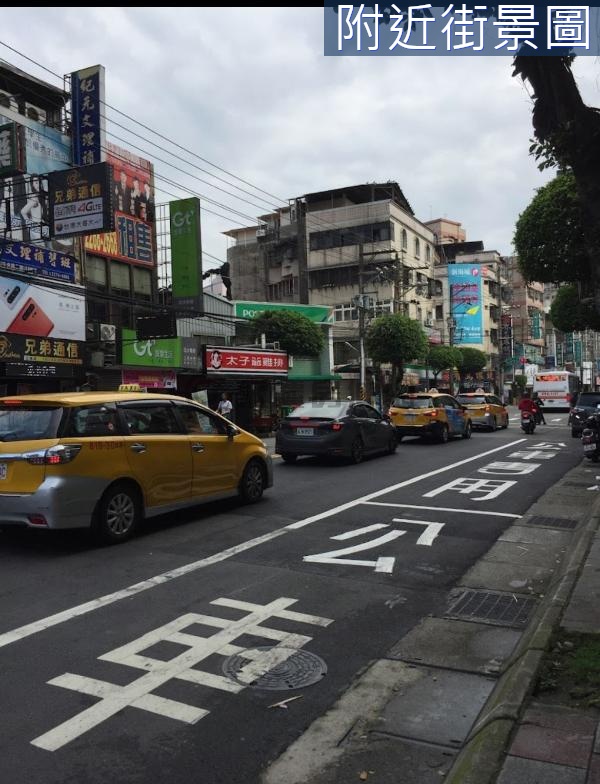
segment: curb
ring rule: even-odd
[[[600,497],[587,513],[587,518],[570,546],[570,553],[559,569],[556,579],[549,585],[544,597],[481,712],[445,779],[445,784],[493,784],[500,772],[509,738],[519,719],[523,705],[533,689],[535,679],[550,639],[563,614],[600,521]]]

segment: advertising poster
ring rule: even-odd
[[[28,283],[24,280],[0,274],[0,333],[4,333],[8,336],[19,335],[73,341],[85,341],[85,300],[83,295],[68,293]]]
[[[455,322],[454,345],[483,344],[483,294],[482,271],[481,265],[466,263],[448,264],[448,280],[450,295],[450,308],[452,317]]]
[[[200,220],[200,202],[198,198],[188,198],[169,203],[172,277],[172,291],[174,305],[183,309],[192,310],[199,315],[203,315],[202,258],[201,231]]]
[[[114,215],[112,203],[112,167],[105,162],[51,173],[48,178],[50,208],[50,231],[52,237],[61,237],[93,234],[114,228]]]
[[[115,212],[115,231],[93,235],[85,239],[86,251],[93,254],[135,264],[151,267],[155,265],[155,251],[153,241],[153,226],[155,219],[154,184],[154,170],[151,162],[113,144],[107,143],[106,162],[112,166],[112,199]]]

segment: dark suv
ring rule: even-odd
[[[571,409],[569,422],[570,421],[572,437],[577,438],[581,436],[586,418],[592,414],[600,413],[600,392],[581,392],[578,398],[575,406]]]

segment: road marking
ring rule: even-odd
[[[376,539],[365,542],[337,550],[325,552],[303,557],[303,561],[311,563],[338,564],[373,567],[376,572],[392,573],[395,561],[395,557],[380,557],[375,561],[367,561],[341,558],[340,556],[349,555],[376,547],[387,543],[405,534],[407,532],[394,530],[384,534]],[[359,535],[360,528],[358,531],[352,532],[354,536]],[[390,527],[386,525],[382,527]]]
[[[358,529],[353,529],[355,530],[345,532],[342,534],[331,537],[330,538],[334,540],[343,540],[356,537],[365,533],[366,533],[383,528],[389,527],[387,524],[374,524]]]
[[[443,492],[450,491],[454,491],[463,494],[484,493],[480,497],[476,497],[472,500],[479,501],[485,501],[494,499],[507,490],[513,487],[517,482],[513,480],[488,480],[464,477],[460,477],[444,485],[424,494],[423,497],[427,498],[434,497]]]
[[[481,515],[504,517],[516,519],[523,516],[517,514],[478,510],[467,510],[455,508],[415,505],[409,504],[366,501],[364,505],[371,505],[385,507],[395,507],[411,509],[420,509],[432,511],[453,512],[464,514]]]
[[[445,524],[436,522],[424,521],[419,521],[401,518],[394,518],[392,522],[400,522],[426,526],[425,530],[417,540],[416,544],[419,545],[431,546],[434,540],[439,534],[439,533]]]
[[[0,635],[0,648],[47,629],[132,596],[198,570],[226,560],[248,550],[270,541],[290,532],[334,515],[388,493],[487,456],[513,447],[527,440],[523,438],[418,476],[366,495],[347,503],[247,541],[216,554],[158,575],[125,588],[14,629]]]
[[[124,686],[70,673],[51,679],[49,684],[97,697],[100,701],[32,741],[31,745],[54,752],[129,706],[189,724],[195,723],[207,715],[210,711],[151,693],[169,681],[176,679],[236,693],[287,659],[313,638],[263,626],[268,619],[277,618],[327,627],[333,620],[287,610],[298,600],[282,597],[263,606],[224,598],[216,600],[210,604],[245,610],[247,615],[235,621],[192,613],[182,616],[121,647],[102,655],[100,659],[142,670],[144,674]],[[197,669],[197,664],[215,655],[228,656],[239,652],[250,661],[238,673],[241,683]],[[163,641],[186,645],[186,650],[168,661],[154,659],[142,652]],[[236,639],[246,635],[278,641],[267,651],[254,649],[248,650],[233,644]],[[195,624],[215,627],[219,630],[207,637],[182,631]]]
[[[550,421],[554,422],[559,422],[563,421],[562,418],[555,418]]]

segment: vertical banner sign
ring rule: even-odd
[[[200,221],[200,202],[198,198],[189,198],[169,203],[170,214],[171,261],[172,269],[172,294],[175,307],[195,311],[199,316],[203,314],[201,226]]]
[[[483,344],[483,320],[482,275],[481,265],[466,263],[448,264],[448,277],[450,297],[450,309],[456,325],[454,340],[455,345]]]
[[[15,123],[9,123],[4,125],[0,125],[0,177],[6,177],[26,172],[26,153],[24,127]]]
[[[106,149],[104,109],[105,70],[103,66],[97,65],[71,74],[73,161],[74,165],[78,166],[99,163],[105,160],[104,151]]]

